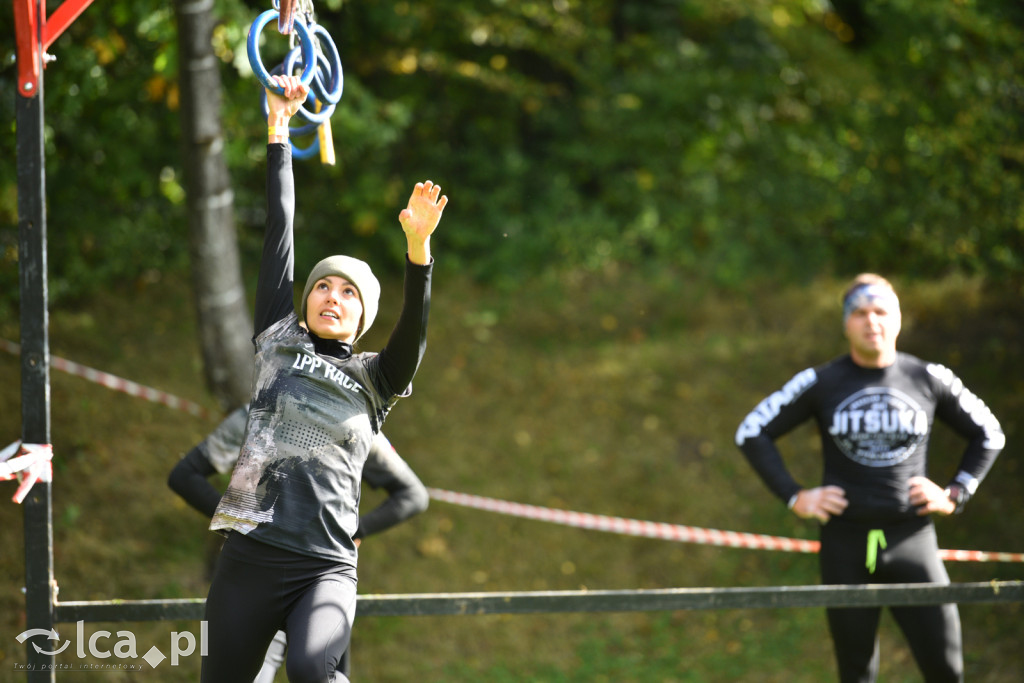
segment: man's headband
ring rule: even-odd
[[[855,287],[845,296],[843,304],[843,315],[844,323],[854,311],[867,306],[876,305],[890,312],[899,312],[899,301],[895,292],[886,286],[874,283],[866,283]]]

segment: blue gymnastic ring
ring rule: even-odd
[[[319,127],[320,123],[308,122],[300,126],[289,126],[289,134],[292,136],[300,136],[309,134],[313,132]],[[267,93],[265,89],[261,89],[260,95],[262,112],[265,120],[269,117],[269,108],[267,100]],[[278,65],[271,71],[271,75],[281,75],[284,71],[284,63]],[[295,47],[293,51],[299,51],[300,47]]]
[[[292,151],[293,158],[303,160],[313,156],[319,152],[320,148],[319,134],[315,135],[313,143],[308,147],[304,149],[299,148],[291,139],[289,140]]]
[[[285,94],[283,88],[271,82],[270,76],[263,64],[259,54],[258,44],[260,35],[267,24],[278,16],[278,11],[271,9],[260,14],[250,27],[247,39],[247,52],[250,65],[256,77],[264,87],[279,95]],[[293,25],[299,36],[302,54],[310,57],[303,59],[304,69],[299,80],[305,85],[309,86],[313,78],[316,65],[316,61],[313,57],[316,53],[310,32],[301,19],[297,19]]]
[[[328,104],[322,108],[320,112],[315,112],[316,95],[311,88],[305,101],[310,107],[300,106],[296,113],[307,121],[319,124],[328,120],[335,110],[336,104]],[[286,74],[294,71],[298,59],[302,56],[298,50],[294,50],[286,56],[283,66]],[[321,54],[317,54],[317,65],[327,67],[326,57]],[[303,59],[303,69],[309,69]]]
[[[329,84],[325,86],[321,74],[320,67],[315,71],[311,85],[320,101],[326,104],[335,104],[339,102],[343,93],[344,79],[340,55],[334,42],[327,30],[317,24],[311,24],[310,31],[313,37],[321,39],[321,45],[328,52],[325,56],[330,75]],[[318,59],[318,66],[321,66]]]

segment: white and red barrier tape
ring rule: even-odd
[[[821,544],[816,541],[695,527],[599,515],[541,507],[432,488],[427,488],[431,498],[457,505],[523,518],[544,521],[573,527],[687,543],[792,552],[817,553]],[[941,559],[951,561],[1002,562],[1024,562],[1024,553],[991,552],[967,550],[940,550]]]
[[[51,367],[102,385],[112,390],[157,403],[203,418],[211,417],[210,413],[200,405],[159,390],[155,389],[55,356],[51,355],[50,360]],[[0,349],[15,355],[20,355],[20,345],[0,338]]]
[[[52,481],[52,447],[48,444],[26,444],[16,441],[0,451],[0,482],[17,478],[20,484],[12,499],[15,503],[21,504],[36,482],[47,482]]]
[[[550,522],[580,528],[687,543],[791,552],[818,553],[821,544],[816,541],[695,527],[561,510],[505,501],[433,488],[427,488],[432,498],[457,505],[524,518]],[[50,362],[52,367],[103,385],[111,389],[165,405],[203,418],[211,416],[202,406],[161,391],[51,355]],[[952,561],[1001,562],[1024,562],[1024,553],[1013,553],[964,550],[940,550],[941,559]],[[19,355],[21,346],[0,338],[0,349]],[[0,455],[0,463],[5,459]]]

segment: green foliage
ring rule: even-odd
[[[944,3],[926,7],[904,2],[876,6],[870,3],[879,35],[866,53],[876,77],[870,89],[863,90],[856,118],[856,136],[848,136],[859,167],[854,175],[857,181],[850,189],[860,200],[847,206],[847,217],[837,234],[836,246],[863,262],[881,252],[880,267],[921,275],[953,268],[1019,280],[1024,233],[1019,201],[1023,152],[1020,117],[1024,101],[1021,76],[1019,5],[1006,4],[983,11],[972,3]]]
[[[317,17],[339,44],[345,71],[345,96],[331,121],[339,165],[299,164],[298,267],[341,249],[394,264],[405,247],[395,219],[414,180],[430,177],[453,199],[438,243],[447,265],[480,278],[515,284],[527,272],[618,264],[675,264],[713,282],[735,285],[752,275],[791,281],[868,269],[912,277],[958,272],[987,274],[993,281],[1019,286],[1024,272],[1024,212],[1021,208],[1024,39],[1019,3],[1008,0],[985,3],[835,2],[838,13],[814,0],[739,2],[461,0],[440,4],[339,0],[319,4]],[[51,48],[58,60],[46,70],[47,171],[52,292],[57,298],[185,266],[187,241],[181,173],[173,6],[119,1],[91,6]],[[232,0],[215,6],[222,20],[212,37],[223,66],[225,148],[235,185],[235,206],[247,264],[255,263],[261,230],[263,134],[256,83],[248,69],[244,46],[248,25],[265,4]],[[11,304],[16,280],[16,177],[11,163],[0,168],[0,306]],[[5,94],[14,92],[13,45],[8,45],[0,78]],[[4,95],[0,115],[13,122],[12,95]]]
[[[171,107],[176,99],[173,13],[168,5],[143,1],[117,5],[85,14],[89,19],[73,23],[49,50],[58,57],[44,72],[45,159],[50,285],[53,298],[84,294],[117,281],[145,277],[148,272],[167,269],[180,270],[186,265],[184,244],[186,232],[182,193],[176,180],[178,121]],[[5,246],[0,282],[8,306],[17,291],[16,252],[7,248],[16,242],[16,199],[17,194],[14,158],[15,122],[13,103],[17,74],[12,43],[5,43],[3,81],[4,98],[0,113],[11,125],[4,137],[4,157],[10,161],[0,169],[0,187],[5,198],[0,214],[0,241]]]

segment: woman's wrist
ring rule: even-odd
[[[289,129],[286,123],[285,125],[268,125],[268,143],[280,143],[287,142],[289,137]]]
[[[268,126],[289,126],[291,116],[286,111],[280,110],[282,111],[271,111],[268,116],[267,119]]]
[[[428,265],[431,261],[431,255],[428,236],[426,241],[421,242],[413,239],[407,239],[407,255],[411,263],[419,265]]]
[[[278,111],[272,111],[267,118],[268,130],[268,142],[286,142],[288,137],[290,118],[286,113]]]

